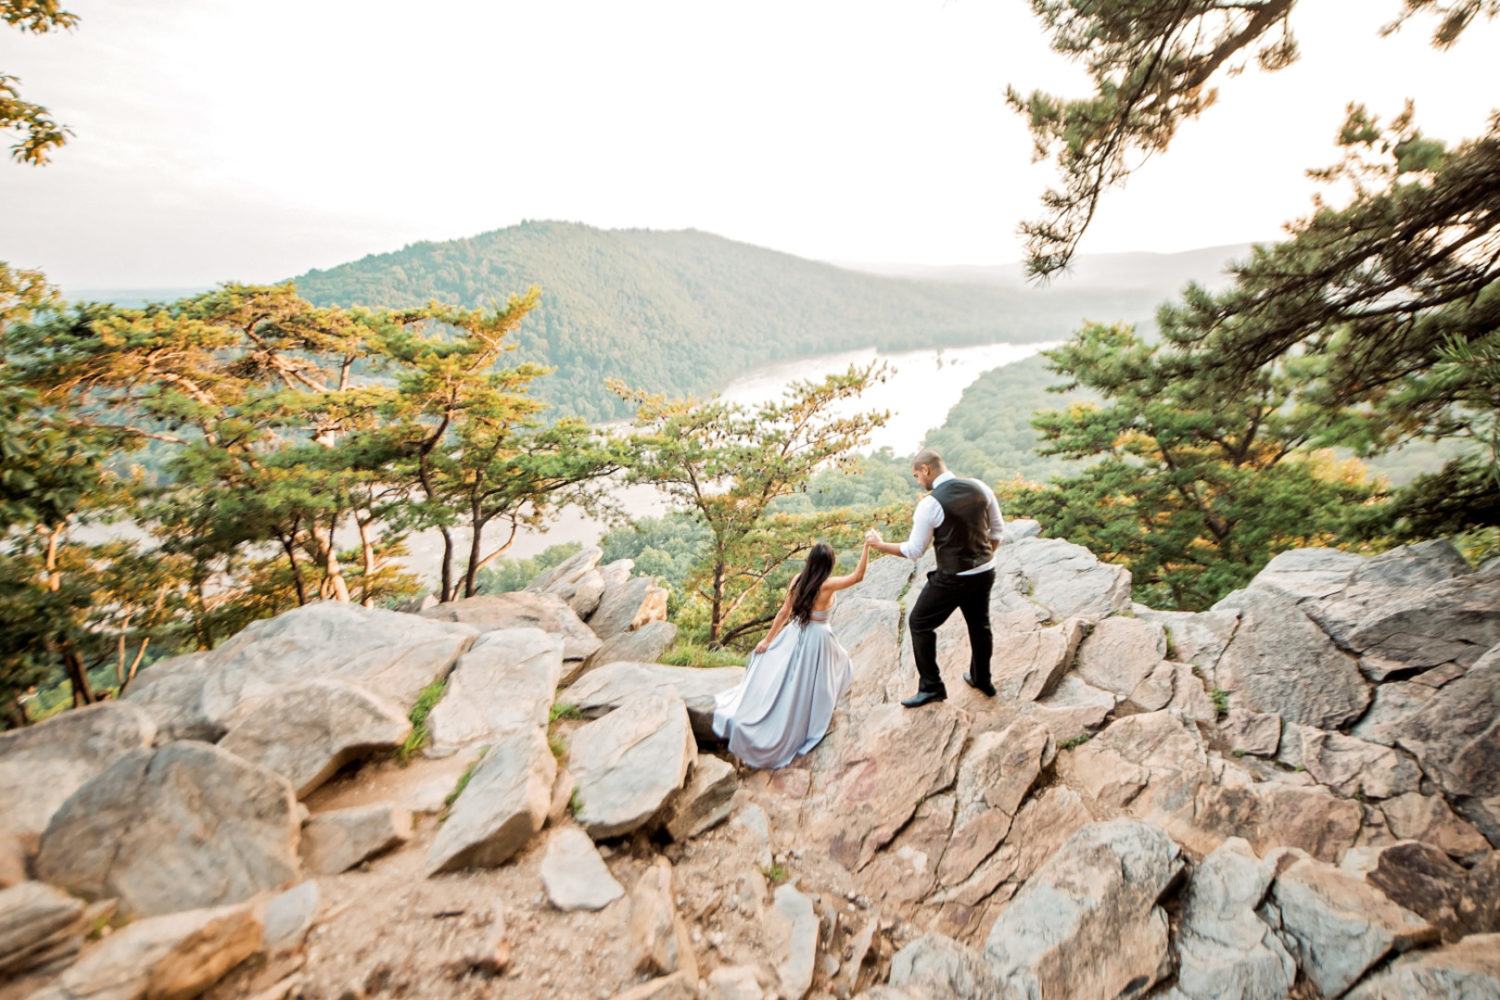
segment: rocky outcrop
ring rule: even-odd
[[[598,910],[624,895],[623,889],[610,873],[591,838],[576,826],[569,825],[560,828],[551,834],[541,866],[540,874],[548,898],[555,907],[564,910]]]
[[[38,878],[90,899],[118,898],[123,914],[149,916],[243,901],[262,891],[284,887],[297,876],[300,818],[293,790],[285,778],[214,746],[184,740],[154,750],[134,749],[78,789],[55,814],[42,840],[35,867]]]
[[[605,579],[598,566],[603,551],[597,547],[591,546],[583,549],[554,568],[540,575],[527,586],[526,591],[547,593],[557,596],[566,602],[579,618],[586,621],[596,610],[605,588]]]
[[[588,627],[602,640],[607,640],[619,634],[640,628],[650,622],[665,619],[668,592],[649,577],[634,577],[619,583],[606,582],[606,587],[596,610],[589,620]]]
[[[412,837],[412,818],[410,812],[389,804],[375,804],[325,812],[310,818],[302,827],[301,855],[305,869],[312,874],[325,875],[338,874],[386,851],[396,848]]]
[[[84,936],[93,929],[89,913],[83,902],[55,888],[39,882],[27,881],[0,892],[0,977],[8,978],[31,970],[69,961],[82,945]]]

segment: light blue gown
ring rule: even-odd
[[[852,662],[827,623],[832,608],[814,613],[805,625],[793,619],[775,638],[765,652],[752,655],[741,684],[716,696],[713,730],[728,741],[729,750],[750,767],[772,769],[786,766],[796,756],[810,751],[826,734],[837,703],[852,685]]]

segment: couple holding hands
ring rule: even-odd
[[[833,577],[835,555],[830,545],[820,542],[811,549],[804,570],[795,577],[765,639],[758,644],[741,683],[717,696],[713,727],[735,756],[752,768],[779,768],[812,749],[827,732],[835,707],[852,682],[851,660],[827,624],[838,592],[863,580],[870,550],[917,560],[933,545],[938,566],[929,576],[908,618],[919,679],[917,693],[900,703],[909,709],[946,699],[946,689],[936,661],[936,630],[957,609],[965,616],[972,653],[964,681],[987,697],[996,694],[990,680],[992,641],[988,602],[995,576],[994,547],[1003,534],[1003,521],[995,494],[981,481],[960,479],[947,471],[940,454],[924,449],[913,458],[912,474],[926,494],[916,506],[910,537],[903,543],[886,542],[875,528],[867,532],[859,562],[851,574]]]

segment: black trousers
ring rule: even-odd
[[[990,662],[994,645],[989,617],[989,598],[996,574],[992,571],[966,576],[949,575],[932,571],[909,616],[914,657],[919,675],[919,691],[946,694],[936,658],[936,631],[951,615],[955,609],[961,610],[967,626],[971,649],[970,675],[977,683],[988,684],[990,680]]]

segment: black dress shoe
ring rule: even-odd
[[[945,692],[920,692],[908,699],[901,701],[902,706],[908,708],[916,708],[930,703],[943,701],[947,698]]]
[[[971,687],[989,697],[994,697],[997,693],[992,683],[988,682],[981,684],[975,681],[969,672],[963,673],[963,680]]]

